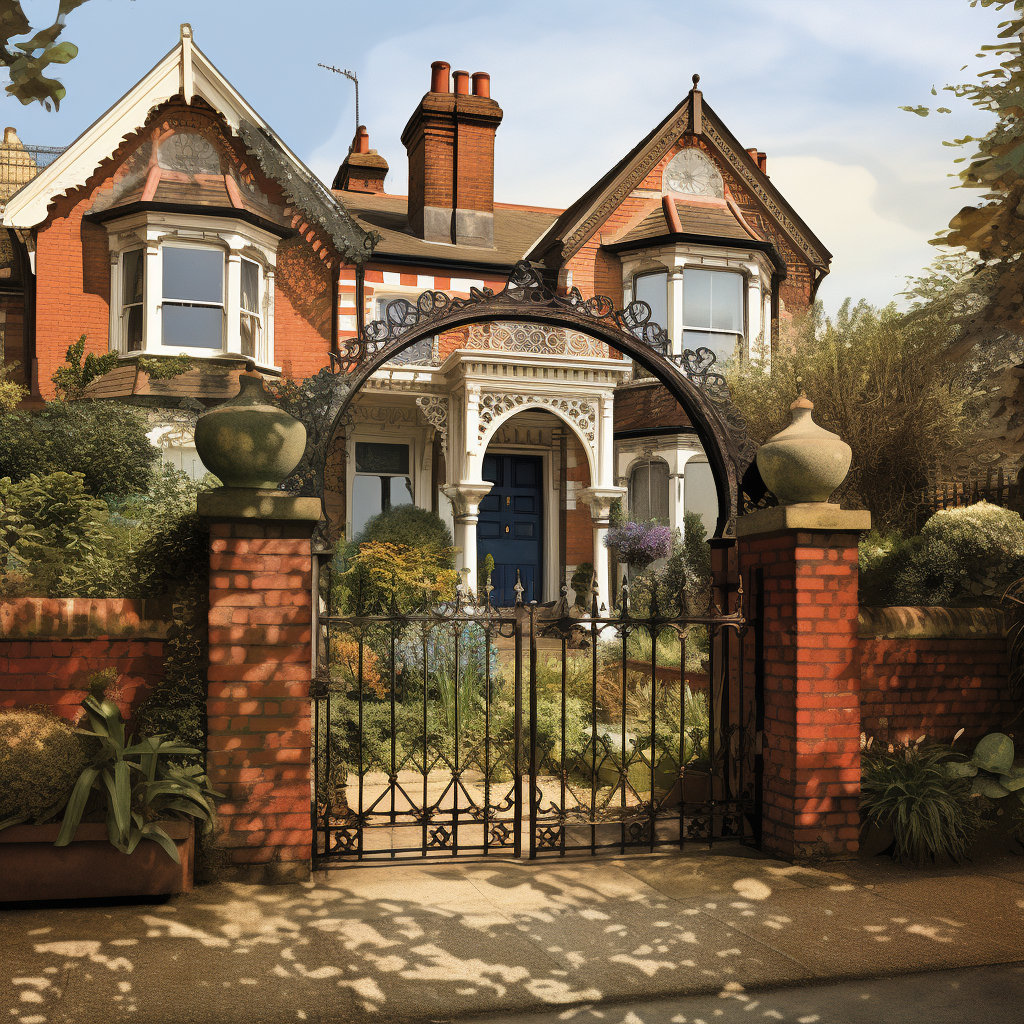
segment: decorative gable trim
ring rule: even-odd
[[[744,184],[779,224],[812,266],[827,272],[830,260],[823,257],[820,249],[812,244],[801,229],[776,201],[769,191],[758,179],[748,165],[749,157],[744,153],[745,160],[741,158],[716,129],[716,125],[705,119],[704,134],[728,162],[733,171],[740,177]]]
[[[651,141],[646,149],[639,153],[624,172],[615,180],[598,201],[598,205],[574,229],[562,243],[562,259],[567,260],[572,257],[630,194],[648,175],[690,126],[689,101],[684,101],[673,116]]]
[[[561,264],[572,258],[601,227],[684,135],[703,136],[779,226],[799,253],[822,274],[827,273],[831,255],[800,220],[762,172],[753,167],[747,154],[738,150],[737,144],[708,106],[702,104],[700,90],[694,89],[666,120],[623,161],[622,169],[613,175],[607,185],[580,212],[574,222],[563,226],[557,222],[526,258],[542,260],[554,250]]]
[[[2,215],[5,227],[28,229],[45,222],[50,204],[59,196],[83,186],[105,160],[111,158],[128,138],[144,128],[153,110],[179,96],[189,105],[197,96],[212,107],[232,132],[251,150],[265,174],[281,185],[287,197],[329,233],[342,256],[357,263],[369,257],[378,236],[363,231],[315,176],[194,44],[190,26],[182,25],[180,42],[151,71],[89,127],[69,147],[9,200]]]

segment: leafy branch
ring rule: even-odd
[[[57,42],[65,26],[66,16],[86,2],[86,0],[60,0],[56,20],[48,27],[38,30],[28,40],[11,43],[14,37],[30,34],[32,29],[19,0],[0,0],[0,63],[7,67],[11,81],[5,90],[24,104],[39,102],[48,110],[59,109],[60,101],[66,96],[66,90],[57,79],[47,78],[44,73],[52,64],[66,64],[78,55],[78,47],[69,41]]]

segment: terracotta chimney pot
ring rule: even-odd
[[[455,94],[460,95],[469,95],[469,72],[462,70],[453,71],[454,89]]]
[[[450,63],[443,61],[436,61],[431,63],[431,86],[430,91],[436,93],[450,93],[449,78]]]
[[[472,80],[473,86],[472,90],[474,95],[486,98],[490,98],[490,77],[488,73],[482,72],[477,72],[472,75]]]
[[[356,135],[353,142],[353,152],[363,154],[369,153],[369,146],[368,133],[365,126],[361,125],[357,129]]]

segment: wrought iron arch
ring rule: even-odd
[[[724,378],[716,369],[714,353],[705,348],[673,355],[666,331],[651,320],[650,306],[639,300],[618,311],[609,297],[584,298],[575,287],[565,296],[556,295],[545,283],[539,271],[526,262],[517,263],[501,292],[473,288],[468,299],[452,298],[443,292],[425,291],[414,303],[400,298],[388,304],[384,320],[370,322],[347,355],[332,355],[332,365],[313,378],[311,393],[321,428],[311,431],[305,459],[305,479],[322,496],[328,449],[355,394],[375,372],[416,343],[443,332],[476,323],[500,321],[536,323],[580,331],[631,358],[665,387],[687,414],[712,466],[720,510],[715,536],[723,536],[730,520],[742,512],[744,503],[761,501],[766,492],[754,462],[755,446],[747,436],[743,419],[733,403]]]

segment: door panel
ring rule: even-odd
[[[514,605],[517,568],[524,588],[523,601],[528,602],[542,598],[542,477],[542,461],[540,456],[485,455],[483,467],[483,478],[493,484],[492,491],[480,502],[477,532],[478,556],[481,561],[490,553],[496,565],[491,580],[494,589],[492,600],[496,605],[506,607]]]

